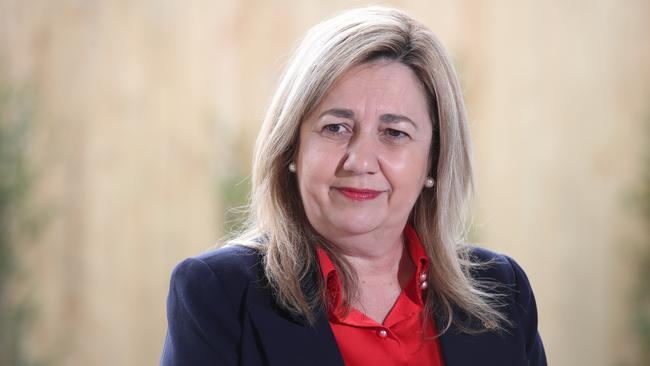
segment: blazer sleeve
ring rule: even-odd
[[[241,331],[237,314],[237,309],[228,297],[220,280],[209,266],[202,259],[188,258],[176,266],[172,274],[167,306],[168,329],[160,362],[160,366],[201,365],[234,365],[238,363],[237,349]]]
[[[526,351],[529,366],[546,366],[547,362],[543,345],[538,329],[538,316],[535,298],[529,280],[523,270],[512,258],[505,256],[514,272],[514,278],[516,286],[515,297],[516,304],[514,310],[519,319],[518,326],[524,334]]]

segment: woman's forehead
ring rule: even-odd
[[[412,115],[416,118],[420,119],[428,115],[427,99],[423,86],[413,71],[407,66],[399,62],[390,60],[379,60],[354,66],[340,77],[325,94],[314,110],[311,117],[320,116],[324,111],[331,110],[339,111],[338,117],[361,117],[365,115],[372,115],[376,116],[391,115],[401,116],[406,115]]]

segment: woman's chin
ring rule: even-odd
[[[360,235],[368,233],[373,231],[377,229],[382,226],[382,221],[377,218],[371,218],[363,217],[365,218],[349,217],[339,217],[331,223],[331,229],[334,231],[344,235]]]

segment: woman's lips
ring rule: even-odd
[[[383,191],[374,190],[370,189],[362,189],[347,187],[333,187],[345,196],[353,200],[358,201],[370,200],[375,198],[380,195]]]

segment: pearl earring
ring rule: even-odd
[[[425,180],[425,184],[423,185],[427,188],[432,188],[434,186],[435,182],[435,181],[432,177],[428,177]]]
[[[293,162],[292,162],[288,165],[288,169],[291,173],[295,173],[296,171],[296,164]]]

